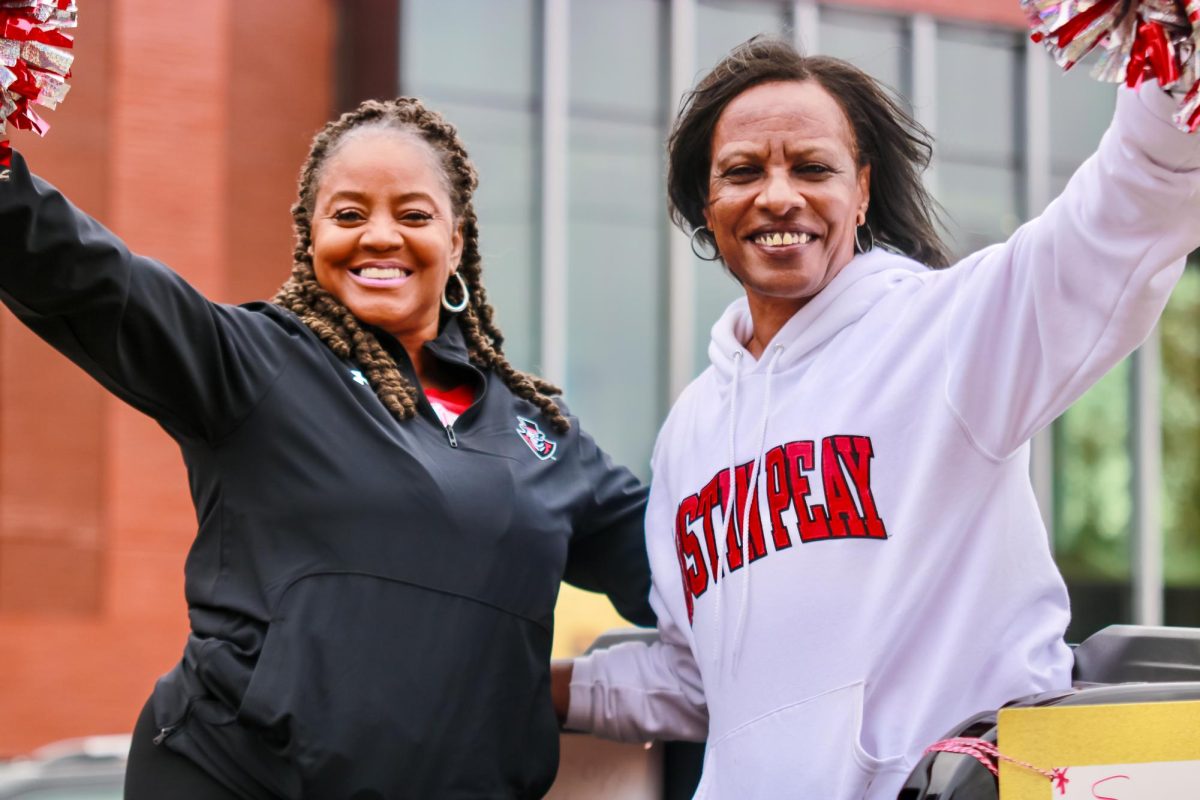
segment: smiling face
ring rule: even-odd
[[[349,134],[322,166],[311,216],[311,255],[317,282],[351,311],[359,320],[387,331],[407,346],[433,340],[437,335],[441,294],[451,274],[458,268],[464,240],[454,215],[445,175],[431,145],[407,132],[384,129],[371,129]]]
[[[708,199],[704,214],[725,264],[742,283],[756,319],[765,312],[784,321],[822,290],[852,258],[856,226],[864,222],[869,198],[870,168],[857,165],[857,151],[850,123],[837,101],[816,81],[760,83],[735,97],[722,112],[713,132]]]

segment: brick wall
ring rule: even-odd
[[[288,273],[292,245],[289,208],[308,141],[331,112],[333,19],[330,0],[163,2],[159,0],[93,0],[83,5],[72,92],[60,110],[46,113],[53,127],[47,139],[15,138],[33,168],[120,235],[135,249],[169,264],[214,299],[237,302],[269,296]],[[181,567],[196,525],[177,448],[155,424],[112,398],[3,312],[0,316],[0,755],[21,752],[44,742],[72,735],[128,730],[158,675],[177,660],[187,628]]]
[[[822,0],[845,6],[889,10],[904,14],[921,13],[928,13],[941,18],[958,19],[977,22],[1019,27],[1024,26],[1026,18],[1017,0]]]

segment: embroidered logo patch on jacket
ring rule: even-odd
[[[517,416],[518,425],[516,431],[540,460],[549,460],[553,458],[557,446],[556,442],[549,440],[536,423],[523,417]]]

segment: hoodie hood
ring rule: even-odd
[[[764,370],[774,353],[774,372],[785,371],[833,337],[844,328],[860,319],[879,299],[896,285],[918,273],[929,272],[928,267],[905,256],[877,247],[866,253],[856,256],[832,281],[793,316],[780,330],[764,350],[764,357],[756,361],[743,344],[751,338],[754,325],[745,295],[732,302],[712,328],[709,356],[721,386],[728,386],[738,368],[734,360],[741,360],[740,373],[744,376]]]

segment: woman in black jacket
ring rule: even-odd
[[[646,491],[627,470],[616,468],[572,419],[550,385],[509,365],[481,282],[477,227],[472,201],[477,175],[453,127],[414,99],[368,102],[322,130],[301,173],[293,272],[272,302],[230,306],[209,302],[169,269],[129,252],[117,237],[73,207],[15,156],[11,181],[0,185],[0,297],[22,321],[123,399],[156,419],[181,446],[200,527],[185,566],[191,631],[180,663],[159,681],[134,731],[126,798],[522,798],[543,796],[556,774],[558,735],[547,674],[559,580],[608,593],[622,615],[652,625],[642,524]]]

